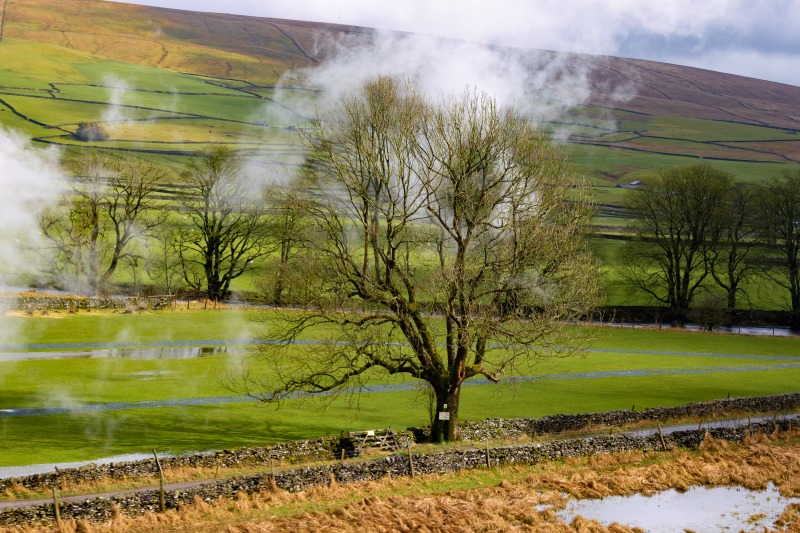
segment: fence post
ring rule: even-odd
[[[153,449],[153,452],[159,473],[159,506],[161,512],[165,512],[165,498],[164,477],[163,470],[155,449]]]
[[[3,0],[3,4],[2,13],[0,16],[0,42],[2,42],[4,30],[4,26],[6,17],[6,14],[7,0]]]
[[[487,440],[486,451],[486,464],[487,468],[491,469],[491,465],[490,448],[489,442]]]
[[[410,476],[413,478],[415,475],[414,465],[413,461],[413,457],[411,451],[411,444],[410,439],[407,444],[407,451],[409,463],[410,471]]]
[[[56,488],[54,485],[52,488],[52,493],[54,505],[55,522],[59,532],[63,531],[61,519],[60,514],[60,506],[59,502],[57,498]]]

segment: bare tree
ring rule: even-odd
[[[684,167],[665,169],[658,175],[643,179],[641,188],[629,191],[626,204],[633,214],[638,238],[620,249],[624,264],[623,275],[633,288],[640,290],[669,307],[673,324],[684,325],[695,294],[702,290],[703,284],[710,271],[710,254],[716,247],[723,218],[722,209],[732,184],[731,176],[706,164],[696,164]]]
[[[598,272],[584,240],[591,210],[584,187],[572,179],[564,159],[542,131],[511,109],[500,108],[489,96],[467,92],[461,98],[432,103],[420,96],[412,85],[387,77],[379,77],[320,113],[314,127],[305,132],[309,155],[307,170],[316,180],[320,193],[310,197],[303,214],[315,225],[316,237],[308,242],[315,261],[308,271],[320,288],[304,313],[286,313],[282,328],[273,330],[286,344],[266,347],[262,354],[271,371],[263,382],[251,376],[249,393],[267,401],[310,392],[353,392],[377,373],[404,374],[427,383],[435,396],[434,441],[458,439],[459,401],[464,381],[478,376],[496,383],[505,375],[517,375],[542,358],[568,354],[579,340],[569,322],[584,316],[598,301]],[[311,347],[290,346],[291,341],[319,326],[327,340]]]
[[[58,208],[46,210],[39,215],[40,229],[51,244],[54,254],[49,269],[52,274],[59,277],[67,275],[77,282],[78,289],[85,285],[94,295],[103,292],[122,261],[135,265],[138,253],[132,246],[135,241],[146,236],[165,219],[165,212],[157,207],[154,197],[158,185],[168,173],[164,168],[128,155],[122,156],[89,150],[80,154],[72,163],[74,177],[69,182],[62,202]]]
[[[202,280],[208,299],[214,302],[227,299],[230,293],[231,282],[254,267],[254,262],[271,251],[266,240],[264,219],[265,209],[260,188],[244,174],[239,158],[228,147],[218,146],[206,150],[190,160],[182,176],[187,187],[182,197],[182,211],[186,219],[181,237],[178,241],[178,250],[185,281],[199,290],[198,282]]]
[[[774,179],[759,187],[759,224],[762,242],[766,243],[765,271],[773,281],[788,292],[792,330],[800,330],[800,171],[787,172],[781,179]]]
[[[736,184],[730,188],[720,211],[721,220],[717,228],[719,234],[711,237],[716,246],[711,249],[710,264],[710,272],[717,285],[725,291],[727,302],[727,313],[731,313],[736,309],[738,296],[748,297],[743,284],[757,274],[758,266],[753,259],[758,247],[759,241],[756,237],[757,203],[757,191],[754,187],[743,184]]]
[[[168,220],[153,232],[149,244],[146,265],[146,271],[158,290],[163,290],[166,295],[173,295],[186,286],[181,283],[184,279],[180,257],[178,250],[180,249],[179,242],[181,228],[173,222]]]
[[[272,260],[266,267],[266,281],[271,285],[265,289],[271,293],[271,301],[278,306],[285,303],[286,292],[290,291],[289,297],[294,303],[304,299],[301,295],[302,287],[307,285],[304,274],[305,268],[301,263],[306,249],[306,244],[309,237],[311,221],[305,214],[307,202],[303,195],[291,187],[273,186],[266,191],[265,200],[269,212],[266,218],[267,230],[274,251]]]

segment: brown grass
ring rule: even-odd
[[[772,480],[785,496],[800,497],[800,432],[755,436],[739,445],[706,438],[699,451],[676,450],[666,453],[629,452],[525,467],[518,466],[492,470],[479,470],[439,476],[422,476],[340,486],[334,483],[295,495],[274,489],[250,496],[244,494],[212,504],[196,499],[194,503],[179,510],[133,518],[118,514],[105,525],[69,520],[64,525],[65,533],[154,532],[174,532],[178,531],[244,533],[291,531],[327,531],[356,532],[389,531],[450,532],[538,531],[549,532],[630,532],[636,530],[617,524],[608,527],[580,517],[569,524],[558,521],[555,512],[566,505],[566,498],[590,498],[637,493],[650,494],[670,488],[684,490],[693,485],[739,485],[753,489],[763,489]],[[780,531],[800,531],[800,506],[794,504],[786,510],[776,525]],[[4,531],[34,533],[53,529],[14,528]]]

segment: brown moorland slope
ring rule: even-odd
[[[614,107],[641,113],[682,116],[703,119],[738,122],[796,130],[800,127],[800,87],[702,69],[642,60],[613,57],[594,58],[590,56],[581,56],[582,60],[592,62],[595,67],[593,78],[596,89],[593,98],[594,103],[603,104],[604,87],[631,85],[636,89],[635,97]]]
[[[336,36],[369,33],[366,29],[335,25],[176,10],[98,0],[7,0],[5,37],[23,39],[59,45],[103,57],[201,75],[264,82],[275,82],[286,69],[311,64],[317,61],[312,52],[320,32]]]

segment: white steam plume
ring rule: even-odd
[[[104,87],[108,88],[108,107],[104,112],[101,120],[110,126],[131,121],[133,117],[128,114],[126,108],[124,107],[126,94],[131,90],[131,86],[125,81],[110,75],[106,75],[103,79],[102,83]]]
[[[29,252],[40,246],[42,242],[37,220],[37,213],[44,207],[56,203],[63,185],[64,179],[59,169],[59,151],[54,147],[43,149],[35,148],[19,134],[0,127],[0,226],[3,230],[0,234],[0,272],[5,276],[31,272],[32,261]]]
[[[158,111],[146,112],[142,109],[137,110],[130,106],[142,105],[139,96],[142,90],[128,81],[109,74],[103,77],[102,84],[107,90],[107,105],[100,119],[110,131],[157,117]],[[164,93],[160,95],[158,106],[163,112],[173,112],[177,107],[179,96],[174,88],[158,87],[162,93],[171,92],[171,97],[168,101]],[[171,138],[176,141],[181,139],[176,134]]]
[[[43,244],[37,221],[37,211],[56,202],[63,182],[58,164],[59,154],[57,148],[41,149],[35,148],[19,134],[0,127],[0,229],[0,283],[6,292],[9,285],[18,285],[25,274],[35,274],[35,250]],[[19,343],[16,326],[18,322],[0,317],[0,345]]]
[[[301,84],[321,89],[325,96],[336,98],[343,93],[350,92],[368,78],[380,74],[405,77],[414,80],[423,92],[435,98],[445,95],[456,95],[468,88],[483,92],[493,97],[502,105],[511,105],[540,121],[558,119],[565,111],[587,102],[591,94],[589,65],[565,54],[514,49],[420,35],[378,32],[371,43],[341,41],[323,44],[323,48],[333,48],[319,66],[290,73],[283,80],[284,85],[294,86]],[[313,98],[305,98],[305,106],[297,102],[297,92],[286,90],[283,95],[295,97],[289,105],[305,116],[313,116]]]

